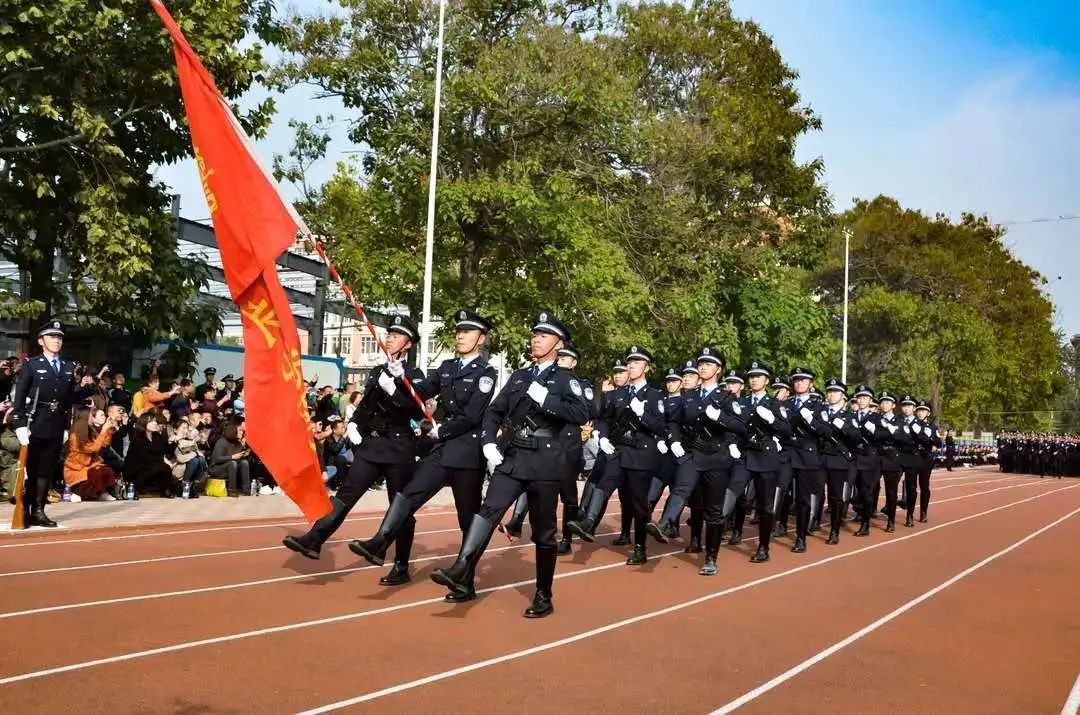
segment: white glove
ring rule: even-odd
[[[838,429],[842,429],[844,425],[844,421],[842,417],[837,417],[832,420],[832,424]]]
[[[710,419],[714,421],[718,421],[721,415],[721,410],[717,407],[713,405],[708,405],[705,410],[706,416]]]
[[[887,429],[890,433],[891,434],[895,434],[897,427],[894,425],[890,423],[885,423],[886,430]]]
[[[876,431],[876,425],[872,422],[868,421],[863,424],[864,429],[866,429],[870,434],[874,434]]]
[[[374,362],[377,367],[381,367],[388,364],[388,359],[386,353],[380,350],[376,354]]]
[[[913,424],[911,428],[913,432],[917,434],[921,434],[922,432],[922,428],[921,426],[917,424]]]
[[[673,442],[670,446],[671,453],[677,458],[681,458],[685,455],[685,451],[683,447],[680,442]]]
[[[492,470],[500,465],[504,460],[504,458],[494,443],[488,443],[483,445],[482,452]]]
[[[548,388],[536,382],[530,384],[526,394],[535,402],[539,405],[542,406],[549,392]]]
[[[668,447],[662,439],[657,442],[657,448],[660,453],[665,455],[669,452]]]
[[[402,362],[398,361],[392,361],[387,364],[386,369],[394,378],[399,378],[403,377],[405,372]]]
[[[643,416],[645,408],[645,402],[636,396],[630,403],[630,408],[634,414],[639,417]]]
[[[388,395],[392,395],[396,392],[397,388],[394,378],[388,372],[384,371],[379,374],[378,383],[379,387]]]
[[[733,444],[729,444],[729,453],[733,459],[737,460],[741,458],[742,454],[737,445]]]
[[[15,432],[19,442],[21,446],[28,446],[29,442],[29,427],[23,426],[16,428]]]
[[[775,420],[775,415],[768,408],[763,405],[758,405],[755,409],[758,416],[769,424],[773,424]]]
[[[813,420],[813,414],[811,410],[806,407],[802,407],[799,412],[800,415],[807,424],[811,423]]]
[[[438,423],[434,423],[432,429],[429,433],[429,435],[433,440],[437,440],[439,436],[439,429],[440,425]]]
[[[599,447],[601,451],[608,455],[614,454],[615,450],[614,446],[612,444],[608,438],[603,437],[599,439]]]
[[[350,422],[347,426],[346,435],[349,441],[354,445],[358,445],[362,442],[362,437],[355,422]]]

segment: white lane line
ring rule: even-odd
[[[18,611],[0,613],[0,619],[4,619],[98,606],[184,596],[266,585],[323,576],[344,574],[380,568],[372,565],[348,567],[317,572],[234,583],[165,592],[113,598],[43,607]],[[488,548],[484,553],[494,553],[532,546],[532,542],[522,540],[518,543],[496,548]],[[412,564],[434,561],[455,556],[455,552],[412,559]],[[617,535],[618,531],[595,534],[597,538]],[[417,532],[416,535],[438,533],[443,531]],[[613,512],[612,516],[619,515],[619,512]]]
[[[28,673],[0,678],[0,686],[62,673],[86,669],[97,666],[126,661],[203,646],[228,642],[352,620],[433,604],[447,605],[442,596],[370,610],[244,632],[240,633],[177,644]],[[625,557],[615,562],[555,575],[557,580],[621,567],[625,568]],[[530,579],[476,590],[481,594],[517,588],[535,583],[535,577]],[[648,556],[650,560],[683,553],[682,549]]]
[[[938,487],[931,484],[931,493],[956,487],[964,487],[1008,481],[1011,481],[1015,478],[1009,477],[999,477],[999,478],[977,481],[968,481],[960,483],[953,483]]]
[[[751,702],[764,694],[812,667],[907,612],[963,579],[1003,556],[1011,552],[1080,512],[1080,507],[1040,528],[1005,548],[985,558],[943,582],[901,605],[889,613],[821,651],[770,680],[713,711],[711,715],[725,715]]]
[[[427,685],[485,668],[575,643],[631,625],[663,616],[701,604],[766,583],[862,553],[929,534],[937,530],[965,522],[1025,503],[1080,486],[1076,485],[1056,489],[980,512],[972,514],[900,537],[867,545],[860,549],[827,557],[723,590],[695,598],[685,602],[618,621],[587,631],[498,657],[480,661],[371,692],[352,698],[320,706],[301,714],[325,713]]]
[[[239,640],[260,636],[299,630],[327,624],[353,620],[395,611],[438,603],[445,603],[442,597],[436,597],[394,606],[354,612],[339,616],[274,626],[270,628],[202,639],[146,650],[141,650],[114,656],[53,667],[43,670],[0,678],[0,686],[9,685],[27,680],[88,669],[92,667],[156,656],[166,653]],[[1001,505],[991,509],[913,532],[909,535],[867,545],[861,549],[829,557],[760,579],[734,587],[725,592],[707,595],[692,601],[649,614],[607,626],[588,633],[593,635],[620,628],[620,626],[658,616],[707,601],[714,598],[732,593],[791,574],[856,554],[880,548],[893,543],[899,543],[934,531],[1006,509],[1068,489],[1076,488],[1080,484],[1069,487],[1061,487],[1035,496]],[[556,579],[581,575],[626,565],[622,560],[616,563],[554,575]],[[477,590],[477,593],[488,593],[516,588],[520,585],[527,585],[535,581],[531,580],[494,586],[486,589]],[[538,646],[541,650],[530,649],[529,652],[521,651],[525,655],[556,647],[556,645],[546,644],[546,647]],[[682,549],[649,557],[658,558],[684,552]],[[566,643],[572,643],[590,635],[581,634],[570,639],[566,639]],[[512,653],[497,661],[512,660],[523,656]],[[562,642],[556,642],[557,645],[566,645]],[[754,539],[745,539],[742,541],[751,541]]]
[[[1077,715],[1080,711],[1080,675],[1078,675],[1070,693],[1061,711],[1061,715]]]
[[[177,535],[269,528],[277,528],[293,526],[310,526],[306,520],[262,524],[248,524],[155,532],[46,541],[28,541],[24,543],[0,544],[0,549],[7,549],[72,544],[81,544],[108,541],[138,539]],[[417,513],[416,517],[438,516],[457,513],[453,510],[444,511],[424,511]],[[347,518],[343,523],[381,520],[383,515]],[[146,528],[147,525],[121,525],[116,527],[104,526],[91,528]]]

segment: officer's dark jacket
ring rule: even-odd
[[[494,394],[496,371],[483,356],[477,356],[463,367],[459,367],[459,359],[445,360],[438,368],[436,377],[426,379],[417,385],[417,390],[424,399],[439,397],[434,416],[439,425],[438,439],[431,454],[442,466],[460,469],[482,469],[484,465],[481,450],[480,435],[484,414]]]
[[[629,384],[611,392],[597,420],[596,427],[599,438],[607,438],[615,448],[620,466],[627,469],[646,471],[655,469],[661,455],[656,443],[665,437],[667,432],[664,411],[664,396],[661,390],[653,385],[646,383],[632,396]],[[640,417],[634,413],[630,406],[633,399],[644,402],[644,411]]]
[[[747,429],[743,445],[744,458],[747,470],[755,472],[777,471],[782,463],[779,454],[781,449],[780,439],[789,435],[791,431],[786,408],[773,396],[766,394],[759,399],[758,405],[769,411],[775,417],[771,424],[757,413],[757,407],[753,405],[753,394],[748,394],[739,399]]]
[[[746,430],[745,413],[735,396],[720,385],[713,388],[707,396],[702,396],[702,387],[684,392],[681,400],[674,413],[668,415],[668,429],[672,443],[678,442],[687,453],[680,462],[693,459],[699,471],[729,469],[736,461],[732,453],[731,445],[738,446]],[[707,416],[706,409],[711,406],[716,407],[721,413],[715,422]]]
[[[806,470],[823,468],[822,448],[820,442],[831,434],[832,428],[829,423],[820,417],[825,404],[819,399],[807,396],[800,406],[796,406],[797,396],[792,396],[782,404],[787,411],[792,431],[790,435],[781,439],[781,443],[788,452],[793,469]],[[807,410],[811,418],[808,422],[802,413],[803,409]]]
[[[573,466],[570,460],[570,439],[576,440],[580,445],[580,434],[567,429],[568,423],[579,427],[589,420],[590,407],[584,393],[584,387],[571,371],[552,363],[534,378],[531,366],[515,371],[484,414],[481,443],[505,444],[503,463],[495,470],[495,474],[504,473],[523,480],[546,481],[559,481]],[[500,432],[511,427],[508,421],[521,400],[528,400],[527,424],[512,435],[500,436]],[[538,405],[526,394],[533,381],[547,387],[548,393],[542,405]]]
[[[410,421],[423,419],[423,411],[410,394],[399,377],[395,381],[397,388],[393,395],[388,395],[378,384],[379,376],[387,369],[384,365],[370,372],[364,388],[363,397],[351,419],[356,425],[364,440],[355,449],[355,456],[377,464],[415,464],[417,438]],[[405,365],[405,373],[418,392],[424,381],[424,375],[417,367]]]
[[[93,389],[77,388],[74,375],[75,363],[59,357],[60,368],[59,375],[43,355],[28,360],[23,366],[18,376],[13,401],[12,423],[16,428],[29,425],[31,437],[61,439],[70,421],[71,407],[89,396]]]
[[[831,470],[845,470],[850,467],[854,469],[854,446],[861,438],[860,429],[854,421],[854,413],[846,408],[837,409],[834,414],[828,404],[822,403],[817,415],[821,420],[829,425],[831,439],[824,439],[821,443],[821,452],[824,468]],[[850,454],[852,459],[847,459]]]

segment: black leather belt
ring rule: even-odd
[[[540,439],[552,439],[556,436],[554,432],[546,427],[534,430],[522,429],[517,432],[510,444],[517,448],[530,450],[534,450],[538,448]]]

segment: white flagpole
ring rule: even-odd
[[[849,290],[849,260],[850,238],[850,230],[846,228],[844,232],[845,242],[844,265],[844,285],[843,318],[842,359],[842,372],[841,381],[847,384],[847,370],[848,362],[847,358],[848,348],[848,312]]]
[[[445,12],[446,0],[439,0],[439,15],[433,121],[428,196],[422,317],[420,328],[421,339],[420,352],[420,369],[426,373],[429,366],[429,345],[432,326],[431,321],[431,304],[434,228],[440,116]]]

